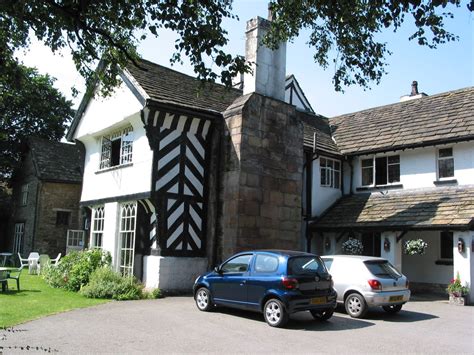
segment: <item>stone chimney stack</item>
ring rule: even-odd
[[[400,97],[400,102],[408,101],[409,100],[421,98],[427,96],[429,96],[425,93],[419,93],[418,88],[418,83],[417,81],[413,81],[411,85],[411,92],[409,95],[405,95]]]
[[[244,73],[244,86],[243,91],[244,95],[254,92],[283,101],[285,97],[286,61],[286,43],[281,43],[278,49],[272,50],[262,44],[262,40],[270,27],[271,21],[260,17],[256,17],[247,22],[246,33],[246,60],[250,62],[253,73]],[[271,11],[268,18],[272,18]]]

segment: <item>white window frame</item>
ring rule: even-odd
[[[12,250],[14,254],[23,252],[22,251],[23,242],[25,230],[25,225],[24,221],[19,223],[15,223],[14,228],[14,233],[13,250]]]
[[[378,156],[376,155],[369,157],[361,157],[360,160],[361,176],[360,174],[361,180],[361,186],[366,187],[385,186],[396,185],[400,184],[401,180],[401,158],[399,154],[392,154],[388,155],[382,155]],[[376,182],[376,159],[380,158],[384,158],[384,156],[387,160],[386,166],[386,174],[387,174],[386,178],[387,184],[377,185]],[[394,166],[399,165],[399,177],[398,181],[389,182],[389,166]],[[366,185],[363,184],[363,169],[372,169],[372,184]],[[389,163],[389,157],[399,156],[399,163]],[[365,160],[371,160],[373,164],[369,167],[363,167],[361,162]]]
[[[332,188],[339,189],[341,185],[341,161],[321,156],[319,160],[320,170],[320,187],[328,187]],[[327,183],[323,183],[323,179],[322,177],[324,173],[326,182]],[[339,166],[339,169],[336,169],[336,162]],[[323,160],[326,161],[323,166]],[[329,161],[333,164],[328,164]],[[336,174],[338,177],[336,180]],[[337,186],[335,185],[337,181]]]
[[[134,269],[135,240],[136,230],[137,204],[135,200],[134,202],[121,203],[120,208],[119,235],[118,246],[118,258],[119,272],[126,277],[132,277]]]
[[[21,196],[20,200],[21,206],[26,206],[28,202],[28,196],[29,188],[29,184],[27,183],[28,184],[23,184],[21,187]]]
[[[100,205],[92,207],[91,219],[92,219],[91,223],[90,240],[89,244],[91,249],[92,248],[102,249],[103,245],[103,237],[105,218],[105,212],[104,205]]]
[[[133,155],[133,127],[130,125],[122,129],[117,130],[108,135],[104,135],[101,140],[101,150],[99,170],[102,170],[118,166],[120,166],[132,163]],[[116,141],[120,139],[120,155],[118,164],[112,165],[112,148],[111,146],[112,142]]]
[[[454,162],[454,151],[453,147],[441,147],[443,148],[438,148],[436,153],[437,157],[437,176],[438,180],[442,181],[443,180],[450,180],[454,179],[455,175]],[[450,160],[450,158],[453,162],[453,169],[452,176],[442,177],[440,177],[440,161],[443,160]],[[440,157],[440,151],[442,150],[446,150],[448,149],[452,150],[451,151],[451,156],[445,157]]]
[[[81,250],[84,248],[84,244],[85,234],[84,230],[69,230],[71,229],[67,230],[67,238],[66,249],[69,250],[69,249],[74,250]]]

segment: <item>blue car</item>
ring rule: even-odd
[[[327,320],[332,316],[336,303],[337,295],[333,287],[332,279],[321,259],[316,255],[297,251],[275,250],[258,250],[238,253],[230,258],[210,272],[197,278],[193,287],[195,302],[200,311],[210,311],[215,306],[224,306],[254,311],[262,312],[267,323],[274,327],[283,327],[287,322],[291,313],[302,311],[310,311],[314,318],[321,320]]]

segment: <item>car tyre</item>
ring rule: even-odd
[[[280,300],[276,299],[270,299],[265,303],[263,311],[265,320],[267,324],[273,327],[284,327],[289,319],[289,315],[283,304]]]
[[[328,309],[326,310],[310,310],[310,312],[314,318],[321,321],[325,321],[331,318],[334,312],[334,309]]]
[[[212,300],[211,294],[209,290],[210,289],[204,288],[206,287],[202,287],[197,290],[197,291],[195,295],[195,300],[197,308],[201,311],[210,311],[213,307],[214,306]]]
[[[400,304],[396,305],[382,306],[383,310],[387,312],[392,314],[397,313],[402,309],[402,306],[403,305]]]
[[[352,293],[346,298],[345,303],[345,308],[347,313],[353,318],[363,318],[367,312],[368,311],[368,307],[363,296],[357,293]]]

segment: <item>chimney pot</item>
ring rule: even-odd
[[[410,96],[415,96],[419,94],[418,89],[418,83],[417,81],[413,81],[411,87],[412,85],[411,94]]]

